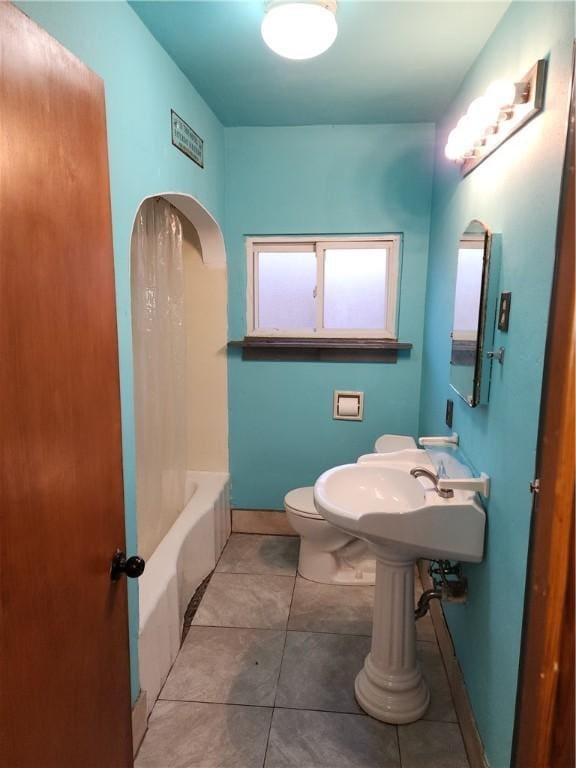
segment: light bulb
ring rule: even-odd
[[[453,143],[447,143],[444,152],[446,158],[453,161],[457,161],[461,159],[463,155],[457,145]]]
[[[456,128],[462,138],[462,141],[467,144],[471,148],[481,137],[483,132],[480,126],[468,115],[464,115],[457,123]]]
[[[286,2],[270,7],[262,21],[261,30],[262,36],[267,45],[277,54],[286,58],[297,60],[302,60],[315,57],[326,51],[333,43],[337,35],[338,29],[334,10],[322,4],[307,2]]]
[[[482,135],[488,129],[497,124],[500,111],[500,108],[492,101],[486,97],[480,97],[472,101],[468,109],[467,114],[474,126],[478,134]]]
[[[464,155],[467,147],[460,132],[455,128],[450,132],[445,149],[445,156],[450,160],[460,160]]]
[[[485,98],[487,99],[493,104],[501,110],[514,104],[516,96],[516,88],[514,82],[503,80],[496,80],[486,89]]]

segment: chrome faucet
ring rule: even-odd
[[[410,470],[410,474],[415,478],[422,476],[424,476],[431,480],[438,495],[442,498],[452,498],[454,495],[453,490],[449,489],[438,489],[438,476],[434,473],[424,467],[415,467]]]

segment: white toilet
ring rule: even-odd
[[[284,500],[285,509],[289,523],[301,538],[298,572],[303,578],[319,583],[349,585],[375,584],[375,560],[366,543],[340,530],[324,519],[315,508],[313,496],[313,486],[294,489],[287,494]],[[375,442],[375,452],[386,453],[417,447],[412,437],[397,435],[383,435]]]

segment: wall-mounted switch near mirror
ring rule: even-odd
[[[448,427],[452,429],[453,421],[453,400],[447,398],[446,405],[445,422]]]
[[[500,299],[498,317],[498,329],[504,332],[508,332],[511,300],[511,292],[501,292]]]

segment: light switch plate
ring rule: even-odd
[[[448,427],[452,429],[453,423],[453,400],[447,399],[446,403],[445,422]]]
[[[498,328],[500,331],[507,332],[509,327],[509,323],[511,302],[511,292],[501,292],[500,299],[498,317]]]

